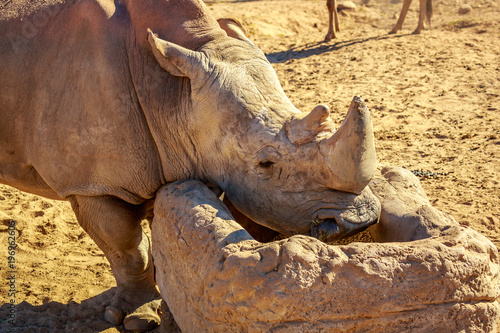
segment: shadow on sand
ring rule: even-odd
[[[11,308],[9,302],[0,306],[0,332],[46,333],[81,332],[127,332],[122,326],[116,327],[105,321],[103,317],[105,307],[115,292],[115,288],[111,288],[100,294],[91,298],[85,300],[80,303],[74,302],[70,302],[67,304],[51,301],[41,305],[33,305],[27,302],[22,302],[16,305],[15,310],[16,319],[15,324],[9,323],[9,316]]]
[[[339,41],[334,43],[321,41],[322,42],[307,43],[303,45],[295,46],[286,51],[274,52],[265,55],[270,63],[282,63],[292,59],[300,59],[324,53],[338,50],[352,45],[387,39],[413,36],[410,34],[402,34],[394,35],[384,34],[386,35],[376,36],[365,38],[359,38],[343,41]]]

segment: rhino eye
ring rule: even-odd
[[[277,149],[272,146],[265,146],[256,153],[255,160],[255,164],[264,174],[268,175],[271,171],[273,165],[279,162],[281,155]]]
[[[258,166],[262,168],[269,168],[274,164],[275,164],[274,162],[267,160],[265,161],[263,161],[259,162]]]

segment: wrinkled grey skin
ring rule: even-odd
[[[309,234],[324,240],[331,240],[367,227],[377,221],[381,206],[367,186],[375,168],[375,154],[369,112],[360,99],[355,99],[345,123],[334,135],[327,107],[319,106],[310,113],[300,113],[286,97],[271,66],[261,51],[246,38],[237,24],[225,22],[222,30],[200,1],[130,1],[83,0],[73,3],[43,6],[36,15],[47,14],[48,21],[33,34],[26,35],[26,24],[36,19],[27,13],[22,20],[2,11],[0,26],[0,81],[0,181],[25,191],[51,198],[69,200],[81,225],[102,250],[111,264],[118,288],[105,313],[105,318],[113,324],[123,323],[128,330],[145,331],[158,325],[159,295],[155,287],[149,242],[139,224],[159,188],[166,183],[189,177],[220,186],[236,208],[255,221],[287,235],[298,233]],[[147,33],[149,27],[157,36]]]

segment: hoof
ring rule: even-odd
[[[106,307],[104,316],[105,320],[112,324],[112,325],[116,326],[120,325],[123,321],[124,317],[123,311],[111,306],[107,306],[109,307]]]
[[[155,300],[145,304],[126,316],[124,316],[124,312],[111,305],[106,308],[104,316],[106,321],[116,326],[123,324],[126,330],[134,332],[144,332],[152,330],[160,325],[160,316],[158,312],[160,308],[161,300]]]
[[[134,313],[126,317],[123,321],[124,327],[128,330],[134,332],[146,332],[154,329],[159,326],[160,322],[160,318],[158,314],[156,314],[152,313],[144,313],[140,314]]]
[[[327,35],[324,40],[325,42],[329,42],[330,41],[334,38],[336,38],[336,36],[332,36],[334,37]]]

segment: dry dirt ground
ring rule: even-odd
[[[372,112],[379,163],[425,171],[422,177],[423,186],[435,207],[450,214],[461,223],[479,231],[500,247],[500,9],[496,0],[469,0],[472,9],[469,14],[458,14],[459,7],[467,0],[435,0],[432,29],[417,35],[410,34],[416,28],[418,1],[413,3],[402,31],[395,35],[388,35],[403,4],[397,0],[356,0],[357,10],[340,13],[341,31],[338,38],[328,43],[322,42],[327,30],[327,11],[324,1],[244,1],[208,3],[215,16],[238,17],[247,28],[251,38],[264,52],[276,70],[286,93],[301,110],[308,111],[321,102],[331,107],[335,121],[340,124],[354,95],[362,95]],[[103,254],[78,225],[68,203],[49,200],[23,193],[7,186],[0,186],[0,268],[2,280],[0,298],[0,332],[111,332],[124,331],[123,327],[114,328],[102,319],[105,304],[112,294],[115,283]],[[7,258],[9,222],[13,218],[18,235],[15,268],[16,307],[17,325],[7,323],[10,298],[6,279],[10,276]]]

